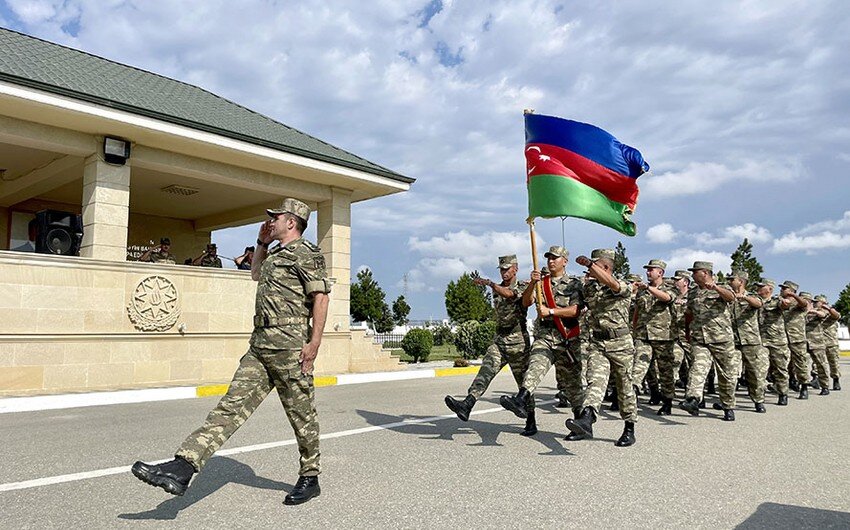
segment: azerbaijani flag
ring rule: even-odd
[[[636,235],[636,224],[630,220],[635,209],[639,192],[636,178],[649,170],[649,165],[637,149],[621,143],[609,133],[592,125],[560,118],[529,113],[525,115],[527,178],[529,217],[551,218],[568,216],[589,220],[609,227],[629,236]]]

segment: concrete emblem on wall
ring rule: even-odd
[[[176,323],[180,315],[180,310],[177,290],[173,283],[165,277],[155,275],[144,278],[140,281],[133,292],[127,308],[129,318],[136,328],[141,331],[167,331]]]

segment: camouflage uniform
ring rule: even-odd
[[[155,250],[157,251],[152,251],[149,255],[149,262],[153,263],[168,264],[176,264],[176,259],[174,255],[169,252],[160,250]]]
[[[639,386],[653,361],[657,363],[659,381],[663,398],[675,398],[675,384],[677,367],[673,349],[673,343],[675,336],[673,306],[678,293],[673,283],[665,279],[658,288],[672,298],[665,303],[647,290],[639,291],[636,298],[635,352],[632,382],[633,386]]]
[[[685,315],[687,307],[688,293],[682,294],[677,292],[673,307],[675,338],[673,345],[674,359],[675,364],[682,368],[678,371],[682,377],[683,381],[687,379],[687,369],[692,362],[691,347],[687,337],[685,319]]]
[[[806,384],[809,380],[809,373],[808,358],[806,338],[806,319],[807,309],[798,307],[797,302],[798,301],[791,299],[792,306],[784,312],[785,325],[790,353],[790,359],[789,370],[798,382]]]
[[[477,401],[486,390],[494,377],[498,374],[505,365],[509,365],[518,386],[522,386],[524,373],[528,367],[528,333],[526,329],[526,321],[527,309],[522,303],[522,295],[529,283],[521,281],[514,281],[509,287],[515,296],[509,299],[498,295],[494,296],[495,313],[497,329],[493,344],[490,345],[482,360],[482,364],[468,391],[468,395],[473,396]],[[534,400],[532,395],[527,406],[530,411],[534,408]]]
[[[207,255],[202,258],[198,266],[204,267],[217,268],[222,268],[222,263],[221,259],[217,256],[213,257]]]
[[[826,345],[822,326],[826,318],[821,310],[813,309],[806,314],[806,328],[807,348],[813,360],[817,374],[818,381],[822,389],[829,389],[829,379],[828,364],[826,358]],[[809,382],[805,378],[802,382]]]
[[[629,316],[631,289],[625,281],[618,281],[619,290],[615,291],[593,279],[584,286],[584,300],[590,310],[590,323],[587,359],[588,365],[588,382],[584,407],[590,407],[598,414],[609,377],[609,372],[613,372],[618,395],[619,407],[621,418],[628,422],[636,422],[638,418],[636,398],[632,384],[632,367],[634,359],[634,343],[632,337]]]
[[[743,299],[738,299],[731,305],[733,330],[735,347],[742,359],[744,373],[746,377],[749,396],[754,403],[763,403],[766,383],[766,376],[769,362],[767,349],[762,346],[759,324],[759,318],[760,310]]]
[[[689,292],[687,311],[693,316],[689,326],[693,362],[689,372],[689,378],[686,396],[702,400],[704,384],[713,360],[719,383],[719,398],[724,409],[729,410],[735,408],[735,386],[736,382],[734,362],[735,353],[731,319],[728,304],[717,291],[697,287]]]
[[[256,296],[254,326],[249,350],[242,358],[226,394],[209,414],[204,424],[185,440],[175,455],[189,461],[199,472],[213,454],[245,421],[257,408],[272,389],[276,389],[295,435],[300,455],[300,476],[316,476],[320,473],[319,428],[314,401],[313,375],[302,373],[299,360],[302,347],[309,339],[311,331],[309,320],[312,313],[312,293],[330,293],[330,285],[326,272],[324,258],[319,248],[306,240],[300,238],[284,245],[272,248],[261,267]]]
[[[838,333],[839,319],[834,318],[831,314],[825,318],[824,325],[823,324],[826,357],[830,368],[830,375],[832,379],[837,379],[841,376],[838,362],[840,353],[838,339]]]
[[[781,306],[782,300],[778,294],[768,299],[763,299],[763,305],[759,313],[759,328],[763,346],[768,350],[769,372],[772,377],[775,389],[780,396],[787,396],[789,389],[788,367],[790,354],[785,326],[784,311]]]

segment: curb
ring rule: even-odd
[[[0,398],[0,414],[7,413],[62,409],[105,405],[137,403],[186,399],[224,395],[228,391],[229,384],[206,385],[134,390],[111,391],[24,397]],[[318,376],[314,378],[314,387],[321,387],[433,378],[474,374],[479,370],[478,366],[456,368],[442,368],[393,372],[382,372],[355,374],[342,374],[334,376]]]

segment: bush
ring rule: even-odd
[[[470,364],[469,360],[461,358],[457,358],[455,359],[454,360],[454,367],[468,367]]]
[[[481,325],[477,320],[469,320],[457,326],[455,337],[455,345],[462,356],[466,359],[472,359],[478,357],[475,347],[475,335],[478,329]]]
[[[496,331],[496,325],[495,321],[489,320],[480,324],[473,335],[473,347],[477,357],[483,356],[493,341]]]
[[[444,324],[434,327],[433,333],[434,337],[434,346],[441,346],[445,344],[452,344],[454,340],[454,336],[450,327]]]
[[[405,336],[401,342],[401,346],[405,353],[413,358],[413,363],[427,361],[433,344],[433,335],[429,330],[416,328],[409,331]]]
[[[382,343],[382,348],[387,349],[395,349],[402,348],[402,345],[401,341],[387,340]]]

